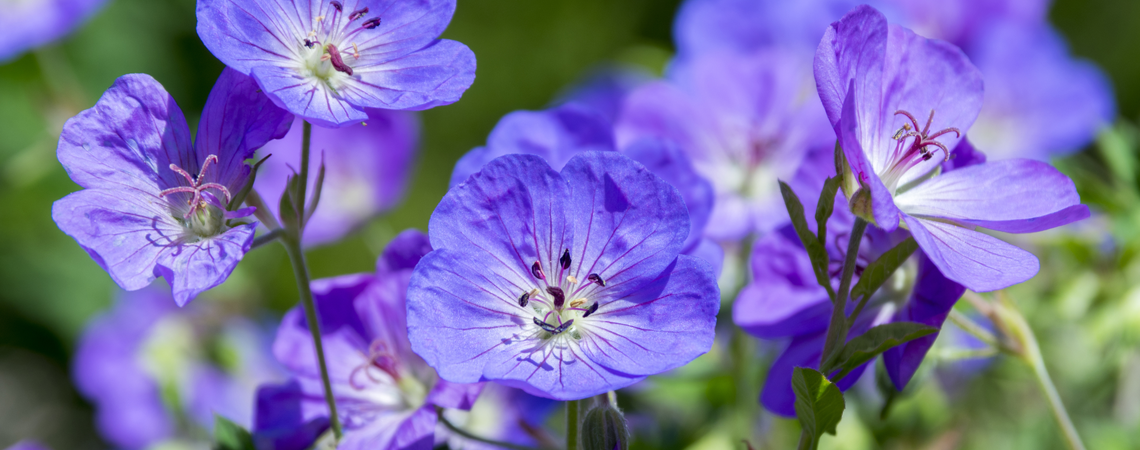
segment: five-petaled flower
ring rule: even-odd
[[[59,228],[72,237],[125,289],[137,291],[161,276],[172,286],[175,302],[184,305],[200,293],[223,282],[253,243],[255,224],[231,221],[252,214],[251,208],[228,212],[228,202],[245,184],[251,169],[245,162],[263,143],[286,134],[294,116],[272,104],[249,77],[228,69],[223,72],[208,99],[193,144],[186,121],[174,101],[158,82],[146,75],[127,75],[119,78],[94,107],[69,120],[61,135],[57,156],[74,182],[85,188],[54,203],[52,215]]]
[[[200,0],[197,5],[198,32],[205,45],[226,65],[253,77],[275,103],[310,122],[335,127],[367,120],[366,108],[420,110],[455,102],[475,79],[475,56],[465,45],[454,41],[437,39],[449,23],[456,6],[455,0]]]
[[[850,199],[853,212],[889,232],[903,224],[913,235],[928,258],[947,277],[977,292],[1004,288],[1031,278],[1038,271],[1039,263],[1033,254],[979,231],[975,227],[1013,233],[1041,231],[1088,217],[1089,211],[1080,201],[1072,180],[1044,162],[1020,159],[1000,161],[972,166],[942,174],[940,167],[975,120],[982,105],[982,80],[979,72],[956,47],[944,42],[922,38],[904,27],[888,25],[883,15],[871,7],[860,6],[828,28],[817,50],[815,69],[818,90],[827,113],[836,130],[846,164],[840,164],[846,172],[844,191]]]
[[[558,173],[537,155],[508,155],[493,160],[465,182],[452,188],[433,213],[428,229],[433,249],[417,266],[408,289],[408,330],[413,349],[447,380],[455,382],[496,381],[541,396],[561,400],[580,399],[633,384],[647,376],[681,366],[711,348],[720,293],[708,263],[679,253],[689,233],[689,217],[678,191],[633,160],[617,152],[583,152],[571,158]]]

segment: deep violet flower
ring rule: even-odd
[[[515,154],[499,157],[445,195],[428,225],[433,249],[416,268],[408,289],[408,330],[413,349],[446,380],[460,382],[495,381],[536,395],[559,400],[579,399],[631,385],[644,378],[685,364],[711,348],[720,293],[708,263],[679,253],[689,231],[689,218],[678,190],[619,152],[585,152],[575,156],[557,173],[540,156]]]
[[[470,411],[450,409],[443,412],[449,421],[475,435],[501,442],[507,442],[519,445],[537,447],[549,446],[549,442],[540,442],[535,436],[545,433],[543,429],[545,421],[559,406],[559,402],[528,394],[521,390],[507,387],[494,383],[486,383],[484,389]],[[494,450],[500,447],[468,439],[453,433],[447,440],[448,447],[452,449],[475,450]]]
[[[172,286],[175,301],[183,306],[200,293],[222,283],[253,243],[255,224],[233,221],[252,213],[252,208],[227,211],[228,200],[244,186],[251,170],[245,160],[268,141],[285,135],[293,116],[273,105],[250,78],[228,69],[223,71],[209,96],[193,144],[183,114],[169,94],[151,76],[136,74],[121,76],[94,106],[67,121],[61,134],[57,156],[73,181],[84,188],[54,203],[51,215],[58,226],[81,245],[121,288],[137,291],[161,276]]]
[[[336,241],[371,218],[394,207],[403,199],[411,174],[419,143],[419,121],[414,113],[402,111],[368,110],[369,119],[362,125],[354,125],[336,129],[316,127],[312,130],[311,143],[313,159],[322,158],[326,168],[319,206],[306,226],[303,240],[306,245],[316,245]],[[272,155],[261,167],[255,185],[258,191],[266,200],[266,205],[275,213],[288,176],[295,173],[290,167],[300,158],[302,127],[298,121],[284,138],[269,142],[259,151],[259,155]],[[310,171],[310,182],[315,182],[317,171],[314,166]]]
[[[345,431],[339,449],[431,449],[443,436],[436,436],[436,407],[470,409],[482,388],[481,384],[458,384],[439,379],[435,371],[413,352],[408,340],[405,295],[413,267],[431,248],[428,237],[413,229],[400,234],[391,242],[378,260],[376,274],[347,275],[313,282],[314,299],[319,312],[326,358],[333,392]],[[302,310],[298,307],[287,313],[278,332],[273,354],[290,370],[302,394],[300,419],[305,422],[330,414],[324,399],[319,368]]]
[[[54,41],[68,34],[91,18],[106,2],[106,0],[27,0],[25,1],[8,1],[0,3],[0,63],[15,57],[28,50]]]
[[[78,390],[96,406],[96,427],[102,436],[117,447],[128,449],[143,449],[173,439],[190,439],[212,429],[215,412],[247,428],[251,423],[255,388],[259,384],[283,379],[284,375],[270,354],[270,336],[268,328],[243,318],[222,315],[215,303],[197,303],[184,308],[177,308],[166,291],[156,286],[133,292],[122,292],[113,308],[89,322],[80,340],[73,364],[73,377]],[[180,428],[178,417],[185,417],[194,429]]]
[[[819,93],[828,116],[836,130],[846,161],[845,190],[854,212],[889,233],[903,224],[913,235],[928,258],[948,278],[979,292],[1003,288],[1030,279],[1040,268],[1035,255],[974,229],[978,228],[1014,233],[1042,231],[1088,217],[1088,206],[1081,205],[1072,180],[1044,162],[1022,159],[993,162],[942,173],[940,167],[976,118],[981,105],[982,83],[980,74],[957,48],[945,42],[925,39],[898,25],[888,25],[883,15],[871,7],[860,6],[828,29],[817,51],[815,71]]]
[[[1018,157],[1042,159],[1075,151],[1088,144],[1101,127],[1111,122],[1114,112],[1113,91],[1108,79],[1095,65],[1071,55],[1057,32],[1047,22],[1048,0],[967,0],[951,2],[936,0],[815,0],[789,2],[777,0],[687,0],[680,10],[674,25],[679,57],[686,58],[708,52],[731,51],[744,54],[770,47],[801,49],[818,45],[820,31],[859,4],[868,3],[883,12],[890,21],[908,27],[929,38],[945,40],[959,47],[981,71],[986,83],[985,101],[970,138],[996,160]]]
[[[576,100],[544,111],[515,111],[503,117],[489,135],[486,146],[475,148],[459,159],[450,179],[452,188],[465,181],[493,159],[509,154],[530,154],[542,157],[556,170],[561,170],[572,157],[584,152],[615,150],[612,126],[597,106],[609,103],[602,98],[617,93],[611,92],[582,93],[595,101],[583,104]],[[719,273],[724,251],[715,243],[702,237],[713,206],[713,190],[710,183],[697,174],[685,154],[671,141],[655,138],[644,138],[625,147],[622,152],[644,166],[680,191],[690,216],[690,231],[681,253],[702,258],[714,267],[714,272]]]
[[[366,108],[420,110],[455,102],[474,81],[476,63],[474,55],[465,45],[451,40],[437,39],[449,23],[456,7],[456,0],[200,0],[197,5],[198,33],[207,48],[226,65],[254,78],[276,104],[313,123],[335,127],[367,120]]]
[[[698,173],[713,184],[716,197],[705,235],[717,241],[726,242],[737,241],[754,232],[767,232],[788,220],[779,192],[777,179],[791,179],[807,153],[814,149],[834,147],[834,137],[813,95],[807,60],[792,53],[773,49],[742,56],[725,52],[707,54],[674,62],[667,80],[646,84],[629,95],[616,126],[618,146],[625,146],[647,137],[669,140],[678,144]]]

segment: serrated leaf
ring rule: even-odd
[[[851,291],[850,298],[855,299],[874,294],[891,276],[914,252],[919,247],[913,237],[909,237],[883,254],[865,268],[856,284]]]
[[[851,340],[824,365],[828,373],[836,369],[840,371],[832,380],[839,381],[852,370],[871,360],[886,350],[918,338],[938,332],[937,328],[913,322],[894,322],[873,327],[861,335]]]
[[[779,181],[782,196],[790,218],[797,234],[808,253],[818,283],[828,291],[830,297],[834,300],[835,294],[830,282],[830,275],[828,269],[830,260],[825,248],[810,230],[805,217],[803,206],[798,197],[786,183]]]
[[[829,177],[825,182],[820,196],[817,202],[817,206],[815,216],[817,223],[817,241],[826,248],[827,236],[826,225],[834,210],[835,197],[842,181],[841,177],[837,176],[835,177]]]
[[[232,211],[237,209],[244,201],[253,187],[256,177],[258,169],[272,154],[266,156],[254,164],[251,169],[250,174],[242,188],[233,196],[230,202],[227,206],[227,210]]]
[[[821,373],[811,368],[796,367],[793,372],[792,385],[796,398],[794,407],[799,421],[810,439],[808,449],[815,449],[823,433],[835,435],[837,426],[841,419],[845,407],[845,403],[842,392]]]
[[[256,450],[251,433],[250,432],[222,416],[215,414],[214,439],[212,446],[212,450]]]

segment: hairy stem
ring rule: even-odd
[[[833,306],[833,311],[826,337],[820,364],[821,372],[825,374],[829,371],[825,364],[831,357],[833,353],[837,352],[846,341],[849,328],[846,313],[846,305],[856,264],[858,253],[862,238],[868,224],[867,220],[856,218],[850,234],[850,239],[845,258],[839,289],[836,295],[836,300]]]
[[[539,450],[534,448],[526,446],[511,443],[492,440],[475,435],[453,424],[447,419],[443,413],[445,409],[437,407],[437,411],[438,421],[453,432],[467,439],[507,449],[516,450]]]
[[[257,248],[274,241],[280,238],[284,235],[284,230],[280,228],[276,228],[271,231],[256,238],[251,245],[251,249]]]
[[[567,409],[567,425],[566,446],[566,450],[578,450],[579,424],[579,416],[580,400],[572,400],[567,402],[566,401]]]

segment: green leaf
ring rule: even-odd
[[[215,414],[214,437],[214,441],[212,447],[213,450],[256,450],[251,433],[250,432],[222,416]]]
[[[817,281],[822,286],[828,291],[830,297],[834,300],[835,294],[830,282],[828,267],[830,260],[824,247],[810,230],[805,217],[803,206],[798,197],[786,183],[779,181],[780,189],[788,212],[795,230],[806,250],[811,260]]]
[[[891,276],[913,253],[918,247],[916,241],[910,237],[889,250],[867,266],[860,276],[859,280],[851,291],[850,298],[868,297],[876,292]]]
[[[234,195],[227,206],[227,210],[232,211],[237,209],[244,201],[253,187],[258,169],[271,155],[267,155],[252,166],[250,174],[242,188]]]
[[[279,204],[279,214],[283,227],[288,234],[299,235],[301,223],[297,206],[299,176],[289,176]]]
[[[845,403],[842,392],[821,373],[811,368],[796,367],[793,372],[792,385],[796,397],[795,410],[802,427],[810,438],[808,449],[814,449],[823,433],[835,434],[837,425],[840,421],[845,407]]]
[[[815,216],[817,223],[817,240],[826,249],[827,236],[826,225],[834,210],[835,197],[842,181],[841,177],[837,176],[835,177],[829,177],[825,182],[820,196],[818,200]]]
[[[895,322],[874,327],[861,335],[851,340],[827,362],[823,366],[826,372],[841,370],[832,380],[839,381],[852,370],[869,361],[886,350],[918,338],[938,332],[937,328],[913,322]]]
[[[321,195],[325,174],[324,152],[322,151],[321,156],[321,160],[315,185],[312,194],[310,205],[305,211],[305,225],[307,223],[314,213],[319,203]]]

